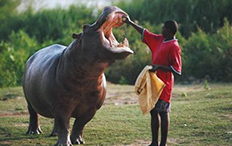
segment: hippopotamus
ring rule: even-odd
[[[70,45],[66,46],[55,44],[42,49],[33,54],[27,61],[25,69],[25,73],[23,79],[23,89],[28,106],[29,115],[30,115],[27,134],[38,134],[42,132],[39,125],[39,115],[50,118],[54,118],[54,128],[51,135],[58,135],[58,139],[56,145],[61,145],[84,144],[83,131],[85,124],[93,118],[96,112],[102,105],[105,99],[106,93],[106,80],[104,72],[112,63],[119,59],[124,59],[134,52],[128,47],[130,46],[126,38],[123,43],[119,43],[114,36],[112,32],[113,27],[119,27],[123,25],[122,17],[129,15],[119,8],[114,6],[109,6],[104,8],[103,12],[98,18],[96,22],[90,25],[86,23],[83,27],[83,31],[78,34],[75,33],[71,36],[75,39]],[[70,118],[75,118],[71,134],[70,132],[69,125]]]

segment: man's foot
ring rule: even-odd
[[[158,146],[158,144],[151,143],[149,146]]]

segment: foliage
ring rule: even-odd
[[[232,42],[231,44],[232,38],[232,25],[231,27],[229,23],[225,18],[225,25],[216,32],[215,34],[211,35],[207,34],[200,29],[199,28],[197,33],[192,33],[192,34],[187,41],[183,48],[185,48],[183,51],[185,60],[184,64],[185,68],[184,69],[184,73],[186,73],[186,75],[193,76],[197,78],[203,78],[207,76],[211,78],[210,79],[214,80],[227,81],[232,81],[231,77],[232,65],[231,63],[232,59],[231,55]]]
[[[216,81],[232,81],[232,25],[231,27],[232,18],[231,11],[232,1],[228,0],[219,1],[215,0],[210,1],[208,0],[188,0],[187,2],[184,0],[134,0],[133,2],[129,1],[120,1],[115,4],[127,12],[134,21],[140,25],[155,33],[160,33],[164,21],[168,19],[176,19],[179,23],[179,31],[176,36],[181,47],[182,53],[182,59],[183,67],[182,76],[177,78],[178,81],[187,80],[192,77],[195,79],[204,79]],[[82,5],[78,6],[73,5],[66,9],[57,8],[55,9],[45,9],[35,12],[30,6],[25,12],[17,13],[17,5],[22,1],[18,0],[7,1],[0,0],[0,87],[13,86],[20,85],[26,61],[35,51],[51,44],[58,43],[64,45],[69,45],[72,41],[72,32],[81,33],[84,23],[93,23],[97,19],[93,13],[93,8],[88,8]],[[118,41],[122,42],[125,37],[130,41],[130,47],[134,51],[134,55],[132,55],[125,60],[118,61],[112,65],[107,69],[106,74],[108,81],[115,83],[126,84],[134,84],[138,75],[145,65],[150,64],[151,60],[151,53],[148,47],[141,42],[141,36],[130,26],[125,25],[114,30],[114,34]]]
[[[220,70],[220,78],[218,78],[224,81],[232,81],[232,27],[227,20],[228,19],[225,19],[225,23],[223,27],[219,29],[215,35],[213,37],[214,40],[212,42],[217,51],[215,54],[215,63],[217,58],[218,60],[218,64],[216,64],[216,68],[217,66],[219,71]]]
[[[0,0],[0,41],[2,40],[6,40],[9,36],[10,35],[12,30],[18,30],[21,26],[22,28],[22,20],[17,14],[17,9],[16,9],[19,4],[20,4],[21,0]]]
[[[127,1],[121,1],[118,5],[128,13],[133,20],[145,21],[149,21],[153,24],[159,24],[169,19],[175,19],[181,26],[180,31],[185,37],[189,36],[192,32],[196,32],[199,26],[203,31],[213,33],[219,28],[223,26],[223,21],[226,17],[231,24],[232,20],[232,14],[231,16],[232,11],[231,7],[232,5],[232,1],[228,0],[224,0],[220,1],[216,0],[162,0],[133,0],[133,2],[131,3]]]
[[[22,30],[21,29],[18,33],[12,32],[12,33],[9,38],[10,38],[8,42],[2,42],[0,45],[0,52],[1,50],[0,59],[0,63],[1,61],[0,68],[0,75],[1,79],[0,82],[0,86],[4,87],[5,86],[13,86],[20,85],[22,80],[21,79],[24,72],[25,64],[26,61],[30,55],[31,54],[35,52],[38,46],[38,44],[35,39],[31,38]]]
[[[21,85],[22,77],[24,72],[26,60],[37,50],[51,44],[56,43],[67,45],[72,42],[72,34],[74,31],[78,33],[82,31],[82,27],[84,23],[93,23],[94,18],[91,14],[93,9],[82,6],[72,6],[67,10],[61,9],[59,8],[51,10],[45,10],[37,12],[33,12],[29,6],[28,10],[20,14],[17,13],[13,13],[16,8],[18,1],[14,1],[10,2],[6,1],[0,1],[0,7],[3,8],[4,12],[0,17],[0,22],[5,22],[0,24],[0,41],[1,39],[0,48],[0,87],[12,86]],[[4,13],[9,13],[9,17],[5,17]],[[7,5],[12,5],[11,7]]]
[[[27,11],[22,14],[24,18],[24,28],[27,33],[31,36],[35,37],[39,43],[42,43],[47,40],[51,40],[67,45],[71,40],[66,38],[71,38],[73,31],[81,32],[83,24],[88,23],[93,23],[94,18],[91,14],[92,10],[93,9],[87,8],[84,6],[73,6],[73,5],[67,10],[59,8],[51,10],[46,10],[40,11],[37,13],[30,12]],[[67,37],[67,34],[69,34],[69,37]]]

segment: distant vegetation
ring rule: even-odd
[[[168,19],[174,19],[178,21],[180,28],[177,37],[182,49],[182,56],[183,66],[182,77],[177,81],[187,81],[191,78],[196,79],[202,79],[207,78],[208,80],[230,82],[232,81],[232,9],[232,0],[226,0],[221,1],[213,0],[171,0],[135,0],[131,3],[127,2],[121,2],[114,4],[121,8],[129,14],[132,20],[136,20],[141,26],[145,27],[151,31],[156,33],[160,33],[161,27],[163,22]],[[0,0],[0,87],[16,86],[21,85],[21,80],[25,67],[25,63],[29,56],[43,47],[56,43],[67,45],[73,41],[71,37],[73,32],[81,32],[83,24],[88,23],[93,23],[97,18],[93,16],[93,8],[88,8],[85,6],[72,6],[68,9],[58,9],[43,10],[36,12],[31,8],[19,14],[16,9],[20,1],[17,0],[11,1]],[[130,43],[130,47],[135,51],[134,55],[125,60],[116,62],[106,72],[107,78],[110,82],[124,84],[133,84],[137,76],[146,64],[150,64],[151,59],[151,55],[146,45],[141,42],[141,36],[131,27],[126,25],[120,28],[114,29],[114,34],[119,41],[122,41],[124,37],[127,37]]]

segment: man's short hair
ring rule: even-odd
[[[170,30],[173,34],[174,35],[175,35],[178,29],[178,25],[176,21],[174,20],[169,20],[165,22],[164,25],[166,28]]]

